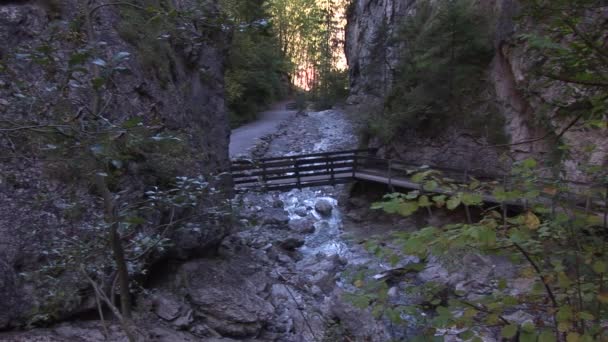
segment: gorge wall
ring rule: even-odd
[[[101,120],[135,129],[144,123],[155,135],[134,148],[128,140],[129,155],[112,163],[111,170],[121,179],[111,187],[124,201],[143,198],[146,190],[176,177],[216,174],[228,168],[229,127],[225,111],[223,77],[226,38],[221,29],[201,25],[193,20],[177,27],[151,27],[152,21],[166,18],[145,11],[153,4],[168,13],[186,13],[202,20],[215,17],[218,10],[216,1],[135,1],[136,6],[102,5],[80,0],[51,0],[47,1],[0,1],[0,329],[22,325],[31,319],[53,320],[90,308],[91,292],[68,275],[60,276],[57,288],[47,288],[47,298],[41,297],[39,289],[21,275],[52,262],[43,248],[58,238],[70,237],[77,239],[89,233],[103,215],[103,206],[90,183],[91,174],[82,174],[85,162],[72,158],[76,151],[62,151],[62,143],[41,144],[36,134],[71,134],[60,127],[78,122],[84,126]],[[211,229],[173,237],[176,251],[195,250],[218,241],[222,235]],[[100,78],[109,67],[116,67],[100,98],[98,111],[93,111],[90,104]],[[166,151],[148,146],[164,139],[182,141],[179,149]],[[54,308],[49,308],[45,300],[54,300]],[[101,69],[101,76],[95,74],[94,67]],[[92,26],[87,30],[87,14]]]
[[[553,109],[543,115],[550,118],[543,124],[538,123],[539,113],[546,108],[546,104],[558,100],[569,105],[576,102],[574,92],[562,82],[542,80],[534,74],[533,67],[542,57],[535,53],[519,35],[535,30],[541,23],[514,19],[521,9],[516,0],[478,0],[473,2],[476,9],[484,16],[491,19],[494,44],[494,57],[486,69],[484,77],[488,83],[488,89],[483,91],[487,106],[495,107],[502,123],[503,133],[507,139],[506,145],[536,139],[540,137],[558,135],[569,122],[567,119],[555,119],[559,110]],[[482,139],[476,133],[451,126],[439,134],[431,135],[405,129],[397,139],[387,143],[372,138],[371,144],[382,147],[382,151],[390,156],[422,163],[435,164],[473,170],[484,170],[498,173],[508,169],[512,161],[533,157],[553,165],[560,164],[567,178],[579,180],[586,178],[579,171],[580,166],[587,163],[600,166],[608,164],[608,141],[605,128],[591,132],[581,125],[576,125],[560,138],[571,147],[570,156],[564,159],[557,156],[555,139],[542,139],[530,143],[499,147],[486,147],[496,145]],[[407,42],[394,39],[406,20],[415,14],[420,2],[415,0],[355,0],[349,9],[346,36],[346,52],[350,70],[351,93],[349,103],[372,117],[381,111],[386,97],[390,92],[394,76],[402,55],[408,48]],[[585,152],[590,145],[594,145],[594,150]]]

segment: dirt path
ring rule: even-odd
[[[290,101],[284,101],[274,105],[272,109],[264,112],[260,113],[258,120],[240,127],[232,131],[229,149],[229,153],[231,158],[248,155],[249,150],[257,144],[259,139],[276,131],[281,123],[286,120],[291,119],[295,117],[296,111],[292,110],[287,110],[286,106]]]

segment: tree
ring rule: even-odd
[[[286,95],[288,86],[286,79],[289,70],[289,64],[281,52],[278,39],[275,33],[275,28],[270,24],[267,1],[240,1],[226,1],[224,7],[228,20],[233,23],[231,33],[232,37],[227,68],[225,76],[228,106],[230,111],[233,126],[255,119],[256,114],[271,102],[281,98]]]
[[[482,75],[491,60],[493,51],[488,22],[477,12],[471,1],[466,0],[440,1],[436,6],[429,3],[421,3],[416,10],[416,14],[406,20],[396,36],[390,39],[400,42],[403,47],[400,63],[395,73],[391,91],[386,100],[382,121],[371,126],[384,138],[388,141],[400,130],[407,126],[416,129],[433,129],[434,133],[449,125],[459,125],[472,119],[471,99],[477,98],[484,83]],[[387,125],[392,126],[387,130],[383,129]]]

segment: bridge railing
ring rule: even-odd
[[[430,165],[417,165],[413,163],[399,160],[381,158],[368,155],[363,155],[358,157],[357,163],[358,167],[356,171],[360,173],[372,174],[386,178],[386,183],[390,188],[396,179],[408,179],[415,173],[427,170],[440,171],[442,177],[451,179],[454,183],[467,184],[476,180],[478,181],[492,184],[492,188],[499,185],[508,190],[517,188],[521,180],[509,174],[497,174],[475,170],[460,169]],[[608,220],[608,184],[604,182],[585,182],[545,177],[536,177],[535,184],[540,190],[540,201],[555,210],[556,207],[565,203],[570,207],[580,211],[591,212],[603,212],[603,220],[605,225]],[[518,205],[528,205],[527,200],[516,201]]]
[[[368,155],[374,153],[375,149],[360,149],[332,152],[315,153],[300,155],[265,158],[253,160],[239,160],[233,161],[231,169],[234,183],[238,189],[258,189],[266,191],[325,185],[333,185],[353,181],[358,156]]]
[[[410,179],[414,173],[426,170],[440,171],[443,178],[451,178],[455,183],[468,184],[475,180],[492,185],[481,191],[485,191],[484,198],[492,198],[491,188],[501,184],[506,190],[518,188],[517,179],[505,174],[493,174],[479,170],[467,170],[431,165],[422,166],[405,161],[375,157],[376,148],[317,153],[299,155],[265,158],[253,160],[235,160],[232,164],[231,171],[237,190],[255,190],[270,191],[347,183],[362,178],[361,174],[374,175],[373,180],[387,184],[391,189],[394,182]],[[608,185],[601,183],[589,183],[538,177],[536,183],[541,189],[541,202],[555,210],[555,207],[566,203],[570,206],[586,212],[603,212],[603,222],[608,221],[608,202],[606,198],[608,191]],[[524,199],[510,204],[526,205],[530,204]]]

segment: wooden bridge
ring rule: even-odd
[[[231,173],[237,191],[280,191],[317,186],[344,184],[356,181],[366,181],[385,184],[391,189],[396,188],[425,191],[423,183],[412,180],[412,174],[431,169],[441,172],[442,177],[451,179],[453,183],[468,184],[472,182],[487,182],[495,185],[504,184],[505,188],[512,186],[510,176],[485,173],[480,170],[464,170],[433,166],[423,166],[401,161],[375,157],[375,149],[354,150],[308,154],[250,160],[236,160],[232,162]],[[604,198],[608,189],[605,184],[593,184],[560,180],[559,184],[565,184],[569,192],[560,192],[559,197],[577,205],[581,210],[600,212],[606,221],[608,201]],[[544,193],[535,201],[555,207],[556,193]],[[505,204],[505,202],[494,197],[490,191],[474,190],[481,195],[484,202]],[[438,187],[426,192],[450,195],[463,190],[447,187]],[[526,206],[531,203],[520,200],[506,203],[510,205]],[[541,184],[553,185],[556,180],[539,178]]]

